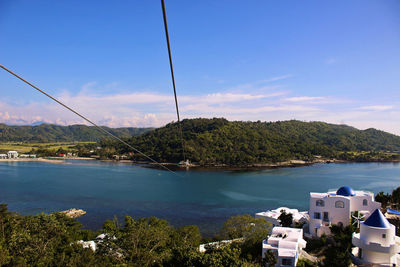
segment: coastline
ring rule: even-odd
[[[0,162],[39,162],[56,163],[60,164],[65,162],[66,159],[70,159],[89,160],[94,160],[93,158],[89,158],[83,157],[82,158],[78,157],[70,157],[66,158],[60,157],[48,157],[44,158],[38,157],[40,158],[22,158],[4,159],[0,159]]]
[[[272,163],[256,163],[244,165],[214,164],[207,164],[203,165],[192,163],[189,165],[180,165],[176,163],[168,162],[160,162],[161,165],[168,167],[174,170],[186,170],[190,169],[195,170],[222,170],[245,171],[265,169],[292,168],[308,166],[320,163],[330,164],[331,163],[369,163],[373,162],[388,163],[399,163],[400,160],[396,159],[374,159],[362,161],[350,160],[328,159],[319,159],[311,161],[294,160]],[[64,164],[66,159],[79,160],[98,160],[102,162],[109,162],[128,163],[140,165],[142,167],[149,168],[162,169],[158,164],[150,162],[143,161],[104,159],[99,159],[87,157],[47,157],[43,158],[27,158],[5,159],[0,159],[0,162],[42,162],[60,164]]]

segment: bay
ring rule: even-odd
[[[88,212],[78,220],[87,228],[95,230],[100,228],[106,219],[111,219],[115,216],[122,222],[125,214],[135,218],[154,216],[166,219],[175,226],[194,224],[199,226],[203,234],[210,235],[216,233],[226,219],[234,215],[248,213],[252,215],[257,212],[284,206],[301,210],[308,210],[309,192],[324,192],[345,185],[358,189],[370,191],[376,193],[380,191],[389,192],[400,185],[400,163],[359,163],[317,164],[305,167],[257,170],[253,171],[201,170],[178,171],[179,176],[169,172],[126,163],[77,160],[67,160],[61,163],[33,162],[0,162],[0,203],[7,203],[11,211],[16,211],[23,215],[54,212],[78,207]]]

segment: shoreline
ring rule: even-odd
[[[4,159],[0,159],[0,162],[38,162],[57,163],[65,163],[65,160],[70,159],[77,160],[75,159],[82,160],[94,160],[93,158],[89,158],[83,157],[82,158],[76,157],[65,157],[67,158],[61,157],[47,157],[43,158],[39,157],[40,158],[22,158]]]
[[[233,165],[223,164],[205,165],[191,164],[188,166],[184,166],[169,162],[161,162],[160,164],[175,170],[186,170],[190,169],[195,170],[221,170],[244,171],[266,169],[292,168],[308,166],[320,163],[328,164],[333,163],[399,163],[400,161],[395,159],[391,160],[377,159],[366,161],[338,160],[339,159],[319,159],[312,161],[292,160],[274,163],[257,163],[245,165]],[[0,162],[42,162],[62,164],[68,159],[77,160],[98,160],[102,162],[131,163],[138,165],[145,168],[163,169],[158,164],[150,162],[141,161],[125,160],[103,159],[99,159],[87,157],[48,157],[44,158],[28,158],[6,159],[0,159]]]

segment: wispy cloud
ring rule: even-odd
[[[329,58],[325,60],[325,64],[330,65],[337,63],[339,61],[338,58],[331,57],[333,58]]]
[[[358,108],[361,110],[378,111],[385,111],[389,110],[394,109],[394,106],[390,105],[373,105],[369,106],[363,106]]]
[[[286,98],[283,100],[290,102],[318,102],[323,100],[327,100],[327,98],[325,97],[315,97],[305,96],[302,96],[298,97],[292,97]]]
[[[315,120],[336,123],[345,123],[363,129],[373,127],[395,133],[400,135],[400,112],[396,104],[372,105],[365,104],[354,107],[358,104],[348,100],[328,96],[308,95],[291,95],[290,91],[277,88],[261,91],[257,90],[261,84],[256,82],[250,85],[252,89],[242,90],[233,89],[209,94],[193,95],[178,95],[182,118],[207,117],[224,117],[231,120],[252,120],[271,121],[293,119],[311,121]],[[176,116],[173,96],[155,92],[147,92],[119,93],[102,95],[94,93],[98,85],[92,83],[84,85],[77,95],[71,95],[67,91],[57,96],[57,98],[99,124],[114,127],[158,127],[172,121],[176,121]],[[11,103],[0,100],[0,122],[19,125],[45,122],[63,125],[78,124],[87,124],[83,120],[71,112],[52,102]],[[381,116],[384,111],[386,116]],[[261,86],[266,86],[264,82]]]
[[[283,80],[293,77],[293,75],[289,74],[285,74],[287,75],[284,75],[273,77],[263,80],[263,82],[271,82]]]

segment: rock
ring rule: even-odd
[[[87,213],[83,210],[81,209],[77,209],[73,208],[68,210],[59,212],[62,213],[66,215],[67,217],[72,218],[77,218]]]

